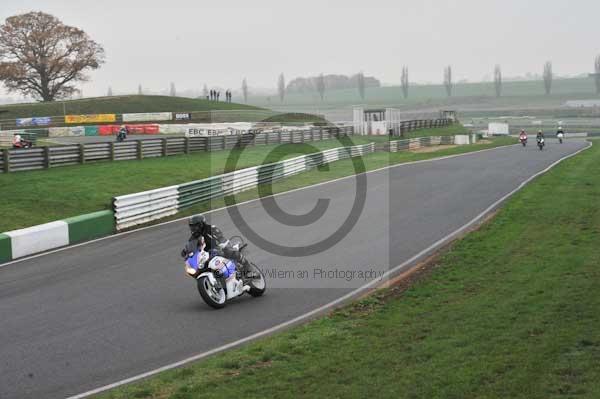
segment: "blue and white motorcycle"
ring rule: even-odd
[[[214,253],[210,254],[204,250],[204,246],[188,253],[185,263],[185,270],[188,275],[196,280],[199,293],[205,302],[213,308],[223,308],[227,302],[246,293],[254,297],[262,296],[267,288],[264,275],[256,265],[245,260],[247,246],[239,236],[235,236],[220,245],[221,249],[228,248],[235,251],[240,251],[241,261],[237,263],[232,260]]]

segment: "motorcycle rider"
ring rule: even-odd
[[[560,139],[562,139],[564,136],[564,131],[562,127],[562,126],[559,125],[557,130],[556,137]]]
[[[128,134],[129,134],[129,130],[126,125],[122,125],[117,135],[117,139],[120,140],[124,140],[126,139]]]
[[[536,139],[537,143],[544,142],[545,145],[545,140],[544,135],[542,131],[543,130],[539,130],[537,134]]]
[[[13,148],[17,149],[29,147],[31,146],[31,142],[22,138],[20,134],[15,134],[13,137]]]
[[[217,255],[234,260],[243,271],[246,267],[249,261],[239,251],[227,245],[218,245],[225,244],[226,240],[221,230],[216,226],[208,224],[204,215],[194,215],[187,221],[190,229],[191,235],[188,241],[188,245],[182,250],[181,254],[184,258],[192,251],[205,245],[204,250],[208,252],[212,257]]]
[[[525,140],[526,142],[527,138],[527,135],[524,129],[522,129],[519,135],[519,139],[522,141]]]

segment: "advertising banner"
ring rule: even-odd
[[[149,113],[131,113],[122,115],[124,122],[145,121],[168,121],[172,119],[172,112],[151,112]]]
[[[80,123],[95,123],[116,122],[116,114],[87,114],[83,115],[65,115],[65,123],[71,124]]]
[[[48,125],[52,122],[50,117],[33,117],[31,118],[17,118],[16,121],[16,125],[19,126],[41,126]]]
[[[174,120],[190,120],[191,118],[191,113],[174,113]]]

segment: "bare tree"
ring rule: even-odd
[[[318,93],[319,93],[321,100],[323,101],[326,88],[325,82],[324,75],[321,73],[316,79],[315,85]]]
[[[502,92],[502,77],[500,65],[496,65],[494,71],[494,84],[496,95],[496,97],[500,97]]]
[[[174,82],[171,82],[170,84],[169,95],[173,97],[176,96],[176,90]]]
[[[357,86],[359,93],[360,97],[364,100],[365,96],[365,80],[363,72],[359,72],[357,75]]]
[[[452,68],[449,64],[444,70],[444,84],[448,98],[452,96],[452,90],[453,86],[452,81]]]
[[[545,92],[548,96],[551,92],[552,82],[553,78],[552,63],[551,61],[547,61],[544,65],[543,73],[543,77]]]
[[[203,96],[204,98],[208,98],[209,96],[209,91],[206,84],[204,84],[203,89]]]
[[[401,82],[401,86],[404,98],[406,99],[408,97],[409,81],[408,73],[408,69],[407,65],[402,67]]]
[[[21,92],[25,96],[31,96],[46,101],[52,101],[57,98],[65,98],[77,91],[74,83],[88,81],[85,71],[99,68],[104,61],[104,49],[91,39],[83,30],[65,25],[54,16],[41,12],[30,12],[7,18],[4,24],[0,26],[0,80],[10,92]]]
[[[107,91],[107,95],[108,97],[112,97],[113,95],[112,87],[110,86],[109,86]]]
[[[245,103],[247,103],[248,93],[248,87],[246,78],[244,78],[242,82],[242,87],[241,87],[244,100]]]
[[[282,72],[279,76],[278,81],[278,94],[281,102],[283,102],[285,95],[285,80],[284,75]]]
[[[138,84],[138,88],[137,93],[138,95],[142,95],[143,93],[142,85],[140,84]]]
[[[600,55],[599,55],[595,58],[594,69],[595,74],[594,74],[596,90],[596,94],[600,94]]]

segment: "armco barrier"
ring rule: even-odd
[[[7,232],[0,234],[0,263],[41,252],[105,236],[114,233],[114,217],[112,211],[108,210],[74,217],[17,230]]]
[[[35,147],[31,149],[10,149],[0,150],[0,172],[12,172],[47,168],[99,161],[129,160],[185,154],[208,151],[215,151],[229,149],[242,145],[254,145],[288,143],[302,143],[308,141],[324,140],[352,134],[352,127],[328,127],[318,128],[313,131],[282,131],[265,133],[222,136],[179,137],[159,138],[147,140],[128,140],[121,142],[87,143],[76,145],[69,145],[46,147]],[[118,125],[100,125],[98,129],[98,135],[109,135],[116,134],[121,126]],[[82,136],[86,131],[83,127],[54,128],[53,134],[64,134],[72,129],[78,129]],[[158,125],[143,125],[143,134],[153,134],[158,130]]]
[[[229,173],[175,186],[115,197],[113,201],[113,206],[117,230],[121,230],[145,223],[175,214],[180,209],[215,198],[229,195],[255,187],[260,184],[266,183],[316,167],[323,164],[346,158],[364,155],[375,151],[375,143],[369,144],[336,148],[314,154],[304,155],[283,161],[234,171]]]

